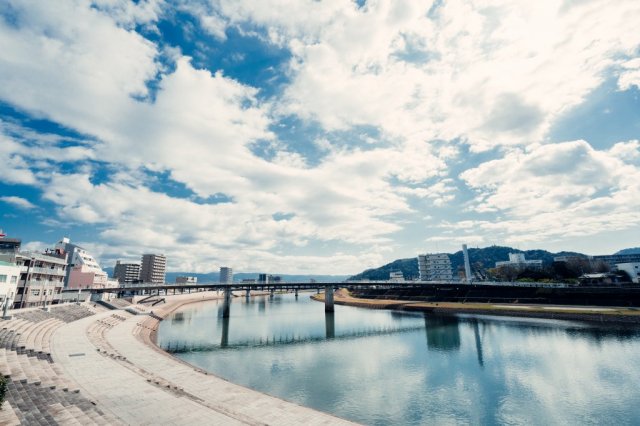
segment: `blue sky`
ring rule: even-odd
[[[524,3],[506,0],[417,2],[411,1],[280,0],[118,1],[7,1],[0,14],[0,229],[34,249],[51,245],[64,235],[92,250],[105,267],[120,259],[136,259],[144,252],[166,252],[171,270],[209,272],[228,264],[236,269],[292,273],[348,274],[422,252],[455,251],[465,242],[471,246],[504,245],[603,254],[640,244],[640,36],[640,4],[634,0]]]

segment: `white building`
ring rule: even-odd
[[[20,276],[20,267],[15,263],[0,261],[0,309],[4,307],[5,303],[9,303],[8,308],[12,308],[12,304],[17,292],[18,280]]]
[[[233,269],[230,267],[220,267],[219,274],[219,282],[225,284],[229,284],[233,283]]]
[[[161,284],[165,283],[166,263],[166,256],[162,254],[143,254],[141,262],[141,271],[140,278],[143,283],[152,283]]]
[[[402,282],[406,281],[404,279],[403,273],[400,271],[391,271],[390,274],[389,281],[392,282]]]
[[[623,271],[627,273],[631,279],[632,283],[640,283],[640,262],[631,262],[627,263],[619,263],[615,265],[618,271]]]
[[[453,278],[451,262],[447,253],[437,253],[435,254],[430,254],[418,255],[418,261],[419,277],[420,281],[452,281]]]
[[[45,253],[27,252],[18,252],[15,257],[15,262],[20,268],[20,276],[14,302],[14,308],[22,308],[42,306],[59,303],[61,291],[64,286],[64,281],[67,274],[67,254],[57,251],[45,251]]]
[[[114,268],[113,274],[113,278],[117,279],[120,284],[129,284],[138,282],[140,279],[141,266],[139,262],[122,262],[118,259]]]
[[[496,268],[507,267],[512,267],[520,269],[542,269],[542,260],[525,260],[525,253],[508,253],[509,260],[496,262]]]
[[[178,284],[197,284],[197,277],[193,276],[179,276],[175,278],[175,283]]]
[[[84,248],[70,242],[69,238],[64,237],[55,246],[56,250],[60,251],[67,254],[67,273],[65,279],[65,288],[72,289],[99,288],[108,288],[117,287],[119,283],[117,280],[109,278],[107,273],[101,269],[95,258]]]

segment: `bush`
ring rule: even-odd
[[[4,376],[0,375],[0,409],[1,409],[4,402],[7,389],[7,380]]]

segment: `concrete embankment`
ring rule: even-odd
[[[353,306],[371,309],[382,309],[430,312],[444,314],[453,314],[457,313],[542,318],[603,322],[612,323],[640,324],[640,308],[584,306],[547,305],[517,304],[469,303],[412,301],[385,299],[367,299],[354,297],[345,289],[339,289],[334,296],[334,304]],[[312,295],[312,299],[319,301],[324,301],[324,294]]]
[[[127,360],[145,367],[176,387],[186,396],[201,405],[214,411],[218,415],[227,416],[225,421],[203,418],[199,424],[224,424],[238,422],[251,425],[288,424],[325,425],[343,425],[355,424],[346,420],[234,384],[184,362],[159,348],[156,344],[156,332],[160,321],[179,308],[188,304],[223,298],[223,294],[215,292],[202,292],[193,294],[172,296],[167,297],[166,304],[153,306],[153,316],[149,316],[135,327],[137,318],[124,323],[118,335],[119,340],[114,336],[111,343],[125,355]],[[143,343],[144,348],[136,348],[135,340]]]

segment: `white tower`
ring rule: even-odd
[[[466,244],[463,244],[462,247],[464,260],[466,281],[467,283],[471,283],[472,279],[471,275],[471,271],[468,253]]]

